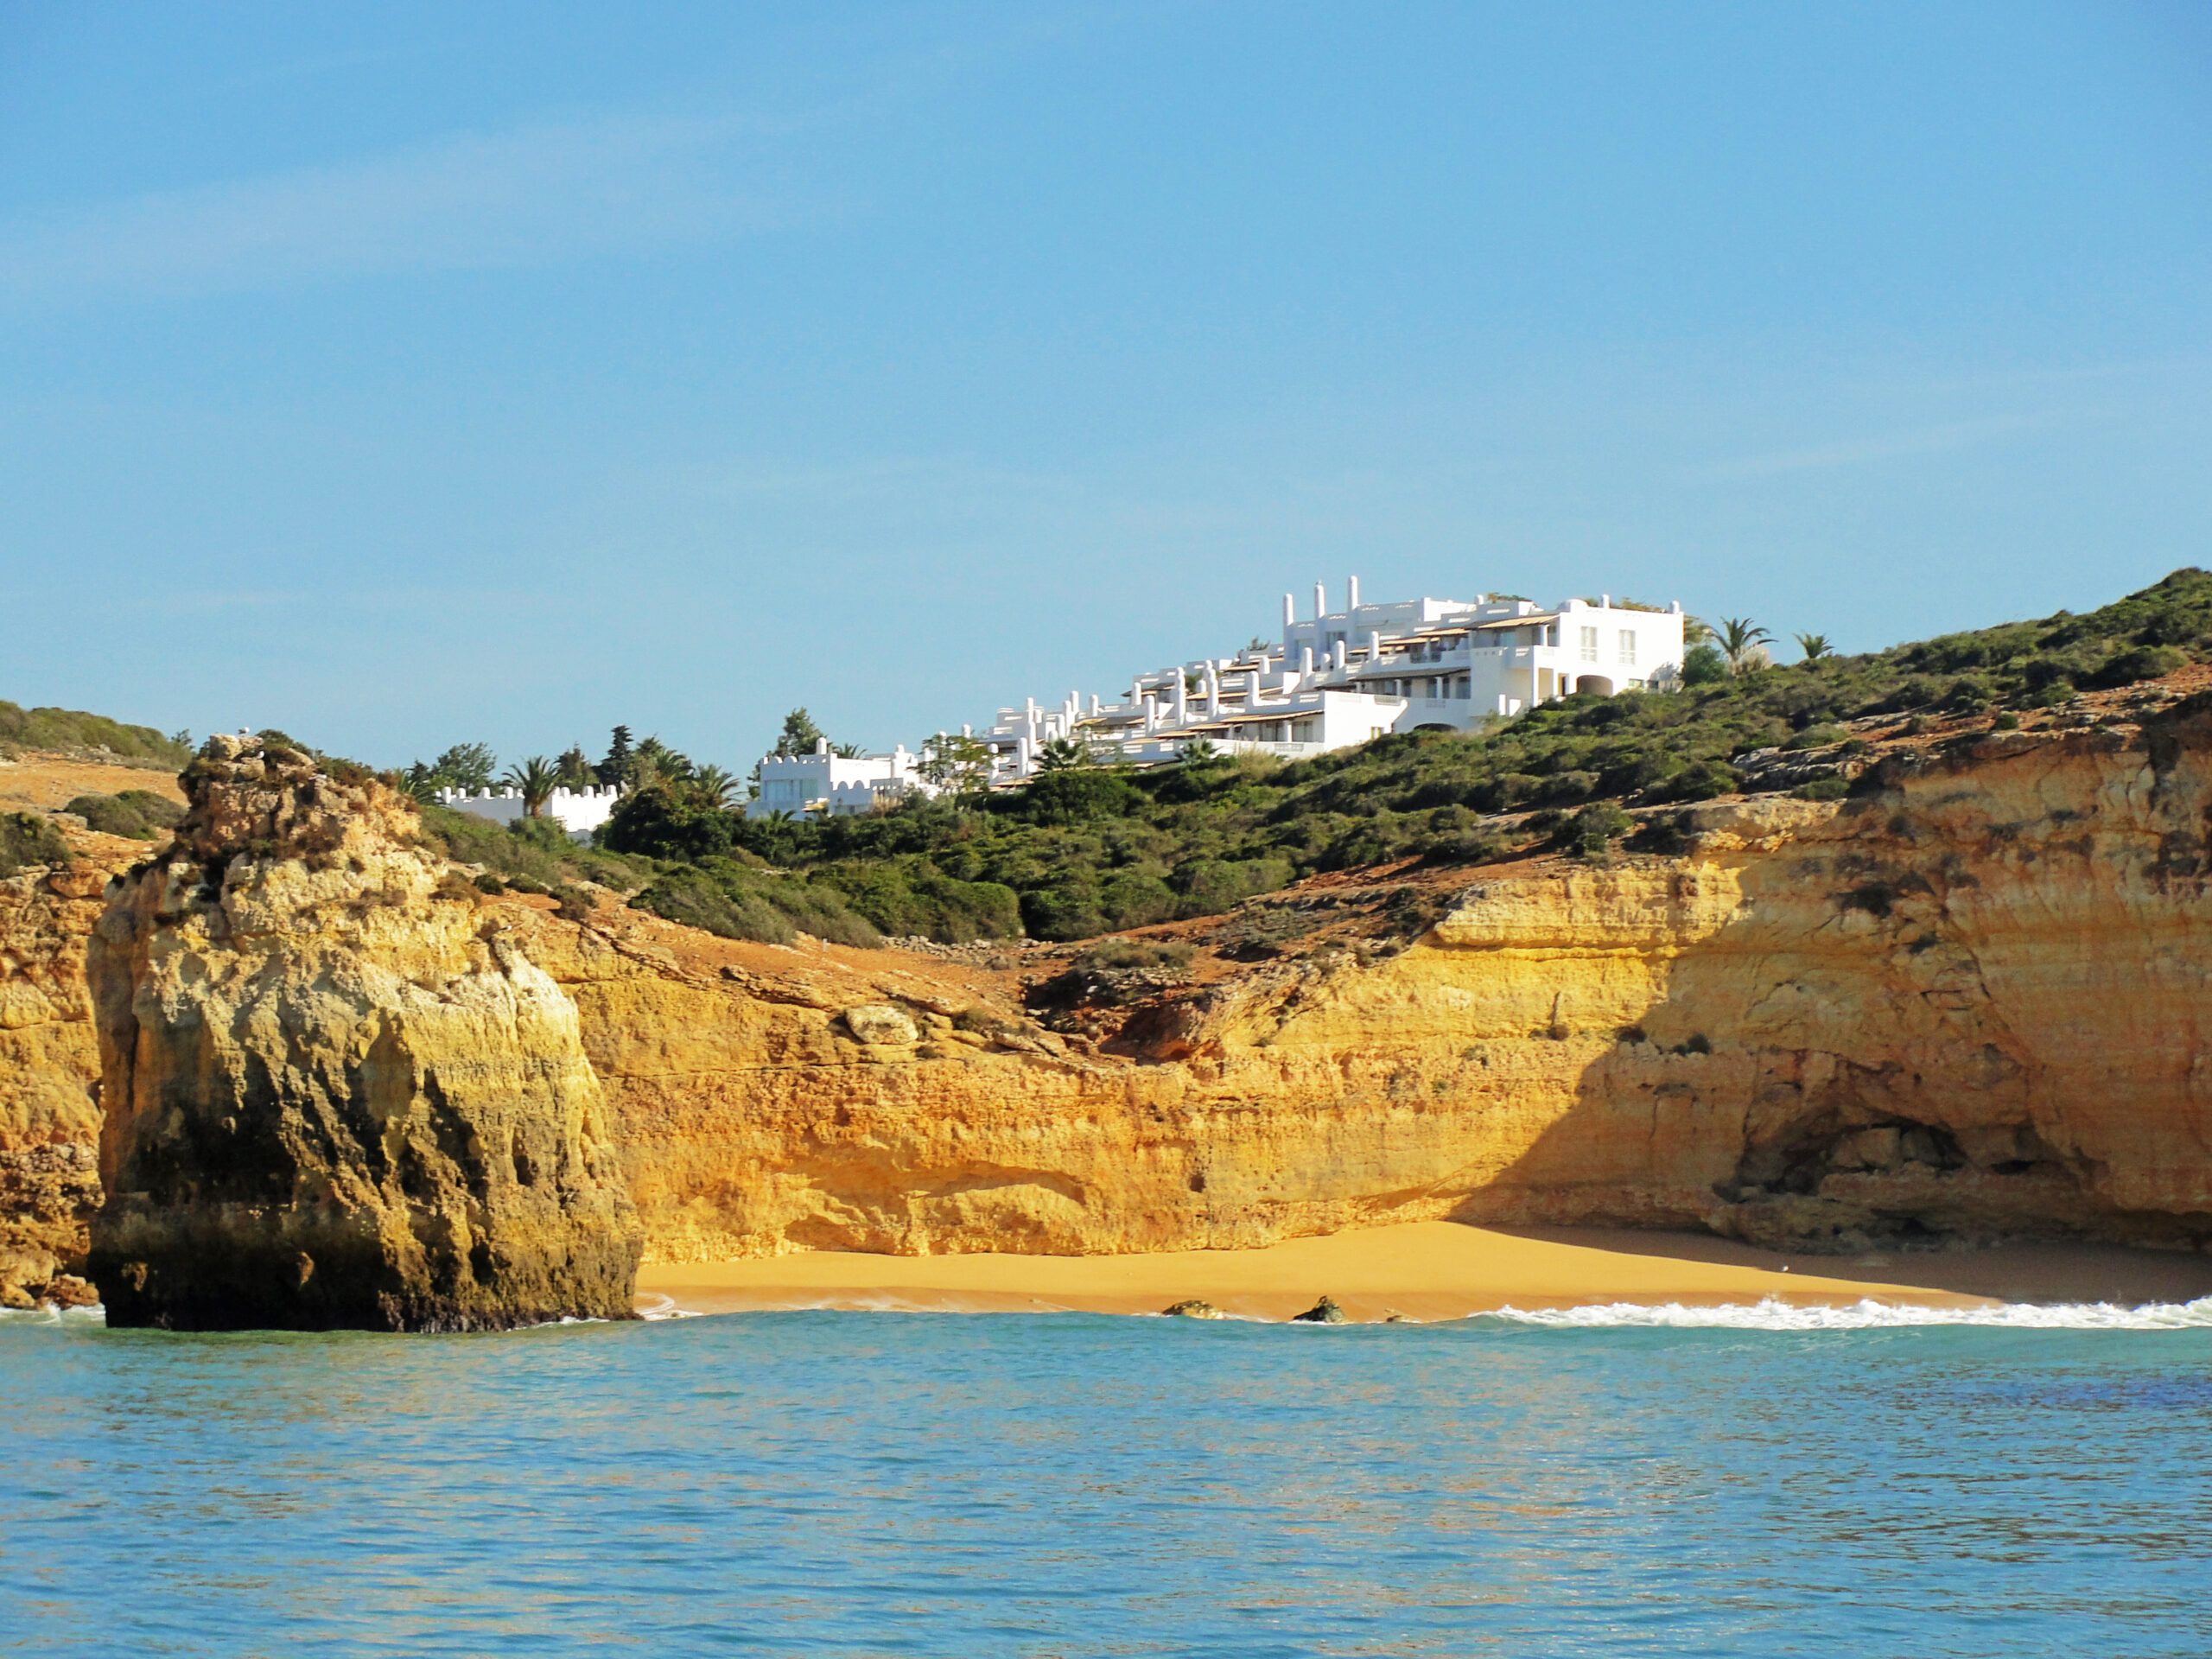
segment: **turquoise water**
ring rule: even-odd
[[[68,1655],[741,1653],[810,1655],[2190,1655],[2212,1648],[2212,1328],[2074,1329],[1936,1326],[1815,1330],[1513,1323],[1325,1328],[1123,1319],[800,1313],[548,1329],[496,1338],[181,1337],[107,1332],[86,1316],[0,1322],[0,1650]]]

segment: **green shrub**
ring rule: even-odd
[[[1179,896],[1177,914],[1190,917],[1216,914],[1230,909],[1245,899],[1280,889],[1295,879],[1295,868],[1288,860],[1278,857],[1233,860],[1210,857],[1192,859],[1177,867],[1168,882]]]
[[[2114,688],[2171,674],[2186,664],[2189,659],[2185,652],[2172,645],[2138,645],[2117,652],[2103,661],[2082,683],[2096,690]]]
[[[879,945],[882,937],[831,887],[762,873],[728,860],[715,860],[703,864],[670,870],[658,877],[632,900],[632,906],[722,936],[777,944],[789,943],[800,931],[832,943],[859,946]]]
[[[0,813],[0,878],[10,877],[29,868],[65,866],[73,861],[66,842],[52,821],[41,814],[25,811]]]
[[[86,794],[72,798],[62,810],[83,818],[89,828],[103,833],[150,841],[174,828],[184,815],[184,807],[148,790],[129,790],[114,795]]]
[[[1564,844],[1586,858],[1605,855],[1612,842],[1628,834],[1634,828],[1634,821],[1618,805],[1611,802],[1599,802],[1584,807],[1567,822],[1563,837]]]
[[[1850,793],[1851,783],[1840,777],[1828,777],[1813,779],[1797,786],[1790,792],[1797,798],[1810,801],[1827,801],[1844,798]]]
[[[857,913],[886,935],[927,937],[942,944],[1015,937],[1022,931],[1019,901],[1014,891],[1001,883],[963,881],[947,875],[927,860],[906,856],[880,861],[849,860],[813,871],[811,880],[835,888]]]
[[[1686,652],[1681,666],[1681,677],[1683,684],[1692,687],[1722,683],[1731,678],[1726,656],[1717,647],[1710,644],[1700,644],[1691,647]]]
[[[735,816],[730,811],[677,797],[662,789],[648,788],[623,797],[598,835],[599,845],[613,853],[642,855],[658,859],[696,861],[728,856],[737,841]]]
[[[1039,824],[1069,824],[1125,815],[1144,802],[1144,796],[1118,772],[1103,768],[1080,767],[1039,774],[1007,798],[1007,810]]]

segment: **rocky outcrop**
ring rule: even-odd
[[[189,810],[171,845],[112,887],[87,957],[101,1054],[103,1205],[92,1226],[89,1265],[112,1325],[185,1327],[488,1329],[571,1316],[629,1317],[639,1238],[608,1144],[602,1094],[580,1043],[575,1007],[465,884],[416,844],[412,807],[370,779],[339,781],[282,744],[217,738],[184,774]]]
[[[110,1123],[169,1146],[170,1186],[118,1187],[115,1215],[178,1216],[219,1187],[242,1215],[263,1201],[230,1180],[221,1101],[245,1100],[278,1122],[286,1200],[269,1214],[313,1213],[322,1170],[345,1171],[340,1205],[429,1262],[406,1282],[459,1281],[488,1216],[547,1168],[619,1170],[657,1258],[689,1261],[803,1249],[1085,1253],[1236,1247],[1401,1219],[1692,1227],[1799,1248],[2014,1236],[2073,1236],[2190,1248],[2212,1238],[2212,716],[2188,709],[2131,729],[1987,735],[1942,753],[1891,753],[1836,803],[1769,796],[1690,809],[1679,855],[1541,861],[1474,872],[1423,936],[1392,955],[1347,950],[1211,969],[1115,1015],[1103,1047],[1039,1030],[999,969],[931,955],[720,941],[606,902],[582,925],[515,894],[474,907],[418,853],[380,842],[322,848],[240,823],[219,844],[292,850],[232,852],[219,871],[189,849],[132,880],[101,943],[132,986],[128,1096]],[[513,1147],[490,1100],[518,1091],[586,1125],[567,1166],[549,1141]],[[54,1099],[85,1099],[67,1044],[54,1047]],[[169,1088],[200,1128],[166,1130]]]
[[[101,907],[101,892],[111,871],[144,849],[111,837],[79,836],[69,858],[0,879],[0,1306],[25,1307],[41,1300],[74,1301],[87,1294],[79,1278],[87,1221],[100,1200],[96,1152],[99,1120],[96,1092],[98,1049],[82,967],[86,940]]]

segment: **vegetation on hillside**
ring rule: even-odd
[[[1067,941],[1179,918],[1217,913],[1308,874],[1417,856],[1440,862],[1483,862],[1537,843],[1597,851],[1633,827],[1625,808],[1709,799],[1740,786],[1738,762],[1751,751],[1846,748],[1845,721],[2047,708],[2084,690],[2123,685],[2212,658],[2212,575],[2190,569],[2102,610],[1959,633],[1861,656],[1837,656],[1818,635],[1802,663],[1768,666],[1764,630],[1745,618],[1726,622],[1707,673],[1681,692],[1569,697],[1470,735],[1410,733],[1296,764],[1200,755],[1181,766],[1138,772],[1071,762],[987,799],[914,801],[881,814],[817,821],[747,820],[672,781],[639,790],[619,808],[603,838],[615,851],[692,865],[734,897],[798,886],[834,895],[874,929],[952,940],[1013,934]],[[639,901],[670,914],[675,886]]]
[[[153,767],[180,768],[192,757],[188,734],[165,736],[152,728],[123,723],[96,715],[48,707],[25,709],[14,702],[0,700],[0,754],[29,750],[97,753],[102,751],[121,762]]]
[[[947,795],[863,817],[813,821],[743,817],[734,776],[618,727],[605,760],[589,763],[578,745],[552,761],[526,761],[513,774],[532,796],[560,781],[621,783],[627,793],[594,848],[576,847],[550,819],[529,817],[510,829],[432,804],[422,809],[425,836],[454,859],[482,868],[480,886],[549,893],[581,915],[580,881],[599,882],[661,916],[732,937],[781,942],[798,932],[858,945],[890,935],[924,935],[949,943],[1020,936],[1067,942],[1173,919],[1218,914],[1310,874],[1419,857],[1440,864],[1480,863],[1543,845],[1595,855],[1632,832],[1662,846],[1664,831],[1628,810],[1696,801],[1737,791],[1753,751],[1783,751],[1815,761],[1864,746],[1845,723],[1882,718],[1910,731],[1932,716],[1993,712],[2001,728],[2088,690],[2117,688],[2212,659],[2212,575],[2191,568],[2101,610],[1942,636],[1873,653],[1842,657],[1819,633],[1796,636],[1802,662],[1771,666],[1765,629],[1733,617],[1691,651],[1682,691],[1569,697],[1471,734],[1415,732],[1291,765],[1191,745],[1181,765],[1140,771],[1101,765],[1072,744],[1022,789],[985,793],[967,747],[939,755]],[[93,716],[0,703],[0,741],[184,761],[182,743]],[[497,762],[486,745],[462,744],[391,780],[426,794],[435,780],[490,779]],[[163,813],[125,794],[73,800],[67,809],[122,834],[156,833]],[[0,864],[45,861],[52,826],[32,814],[0,823]],[[1268,954],[1282,918],[1264,909],[1240,918],[1250,953]],[[802,709],[787,721],[778,747],[804,753],[820,734]],[[1840,795],[1848,785],[1833,776],[1799,785],[1802,793]],[[367,769],[327,755],[325,765],[349,777]]]

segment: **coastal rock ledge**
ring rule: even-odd
[[[258,1328],[459,1331],[497,1329],[570,1317],[629,1318],[642,1236],[608,1144],[601,1090],[580,1042],[576,1007],[462,881],[419,845],[412,807],[377,781],[271,739],[213,738],[183,776],[189,810],[171,846],[111,883],[87,957],[100,1049],[104,1203],[92,1223],[89,1267],[112,1325],[198,1330]]]

